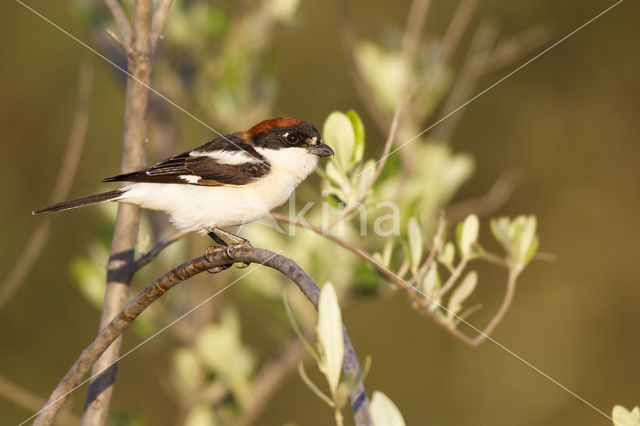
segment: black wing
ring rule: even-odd
[[[104,179],[105,182],[118,181],[187,184],[211,186],[234,185],[245,185],[269,173],[271,164],[250,145],[243,141],[238,133],[215,139],[193,150],[169,158],[149,168]],[[239,159],[229,164],[224,162],[224,157],[239,156]],[[244,158],[247,162],[241,162]]]

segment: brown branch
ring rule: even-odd
[[[473,338],[468,336],[439,317],[437,312],[431,308],[435,301],[425,297],[412,283],[408,282],[393,271],[375,260],[372,255],[341,238],[324,230],[320,227],[292,217],[272,212],[271,216],[276,220],[305,228],[334,242],[356,255],[373,267],[383,276],[409,297],[413,306],[420,312],[431,317],[440,326],[467,345],[474,347],[481,343],[491,334],[506,312],[512,299],[515,288],[515,278],[511,274],[511,268],[505,299],[500,308],[487,327]],[[510,267],[503,262],[499,265]]]
[[[125,103],[122,164],[120,169],[125,173],[142,168],[145,164],[144,142],[146,134],[146,114],[148,103],[148,87],[151,70],[151,32],[152,4],[151,0],[135,0],[132,21],[132,30],[128,45],[128,70],[130,74],[127,80]],[[137,239],[140,215],[138,206],[119,204],[110,256],[107,268],[107,281],[100,324],[100,329],[106,327],[127,302],[129,287],[135,272],[134,249]],[[112,362],[118,357],[122,340],[117,338],[113,344],[93,366],[94,373],[111,366],[94,380],[89,387],[83,418],[83,425],[105,425],[118,366]],[[105,0],[110,8],[126,42],[126,29],[123,22],[124,13],[118,2]]]
[[[45,402],[45,400],[37,395],[10,381],[5,377],[0,375],[0,394],[9,401],[19,406],[28,410],[38,410]],[[76,425],[80,424],[80,418],[74,415],[65,409],[62,409],[56,422],[62,425]]]
[[[105,4],[110,10],[122,38],[123,47],[131,45],[131,27],[125,12],[124,11],[118,0],[103,0]]]
[[[66,151],[63,158],[50,199],[51,204],[67,197],[74,178],[85,141],[90,116],[89,105],[93,84],[93,69],[87,66],[82,66],[79,71],[78,84],[78,95],[77,104],[72,123]],[[27,243],[23,252],[7,277],[0,287],[0,308],[12,297],[19,288],[39,256],[50,235],[51,227],[51,220],[48,216],[38,225]]]
[[[169,9],[172,3],[172,0],[159,0],[157,5],[154,11],[151,26],[151,51],[154,52],[156,48],[158,40],[160,39],[163,27],[166,20]]]
[[[320,291],[313,279],[292,260],[271,251],[248,246],[232,247],[232,259],[224,249],[214,250],[206,255],[188,261],[170,271],[145,288],[120,311],[107,326],[103,328],[94,341],[86,348],[54,390],[43,408],[37,415],[34,425],[49,425],[75,389],[82,384],[82,379],[99,356],[122,334],[135,318],[139,315],[152,303],[173,287],[189,278],[202,272],[235,262],[243,262],[260,264],[277,270],[292,280],[317,309]],[[368,399],[362,384],[353,391],[350,397],[355,419],[356,425],[371,425],[368,410]],[[345,356],[343,367],[345,373],[356,374],[360,371],[359,363],[345,330],[344,334],[345,346]]]

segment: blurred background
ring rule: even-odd
[[[638,52],[640,4],[628,0],[467,106],[447,140],[453,152],[470,154],[476,163],[474,171],[448,204],[454,206],[485,194],[506,171],[517,177],[518,185],[508,199],[481,215],[481,240],[490,238],[487,218],[500,215],[536,214],[538,221],[541,251],[555,255],[555,261],[533,261],[519,280],[514,302],[493,338],[609,415],[614,404],[640,405],[639,282],[637,276],[640,163],[640,58]],[[101,190],[100,180],[119,172],[124,92],[123,78],[113,67],[16,2],[2,2],[1,13],[3,166],[0,170],[2,246],[1,268],[4,281],[42,218],[29,212],[48,203],[67,145],[78,97],[78,79],[85,69],[93,76],[86,143],[70,192],[70,198]],[[410,308],[404,294],[386,290],[381,297],[360,297],[343,310],[344,321],[359,356],[372,355],[372,369],[364,385],[369,393],[378,388],[394,400],[409,424],[452,425],[511,425],[612,424],[609,420],[490,341],[471,349]],[[0,376],[45,399],[96,332],[100,313],[78,281],[85,261],[107,258],[94,241],[110,242],[110,219],[115,210],[90,207],[53,216],[50,236],[40,256],[15,293],[0,308]],[[354,109],[361,114],[367,133],[366,158],[377,158],[385,139],[356,92],[341,44],[339,11],[335,3],[305,0],[285,24],[266,29],[245,21],[249,31],[268,32],[269,46],[260,51],[260,71],[269,74],[258,94],[271,102],[257,103],[247,93],[244,110],[217,104],[210,108],[194,93],[182,93],[169,78],[151,84],[221,132],[237,131],[269,114],[301,116],[320,127],[330,111]],[[496,39],[505,40],[531,28],[542,28],[542,37],[511,60],[480,76],[471,94],[482,90],[613,3],[593,0],[529,0],[516,2],[485,0],[478,4],[452,63],[452,79],[461,69],[475,29],[487,21],[500,31]],[[170,379],[172,352],[184,342],[166,332],[121,361],[110,421],[114,424],[176,424],[184,421]],[[225,294],[242,326],[242,341],[257,366],[270,357],[292,330],[248,289],[261,286],[251,275]],[[289,374],[254,424],[326,425],[332,422],[332,412],[306,388],[296,373]],[[29,0],[27,4],[101,52],[117,59],[115,46],[96,32],[110,17],[91,2]],[[149,161],[201,144],[214,136],[205,126],[155,99],[157,124],[149,133]],[[383,44],[404,26],[411,1],[373,2],[349,1],[356,37]],[[194,72],[203,62],[184,60],[179,42],[195,43],[175,21],[193,16],[175,10],[168,15],[166,48],[161,45],[155,70],[180,61],[179,76],[196,92],[207,85]],[[504,271],[482,268],[477,300],[483,307],[469,322],[483,327],[504,294]],[[209,241],[196,235],[159,260],[161,269],[139,273],[134,286],[143,287],[161,272],[202,251]],[[203,277],[176,289],[161,302],[185,307],[184,297],[200,302],[229,277]],[[442,37],[459,2],[433,0],[426,20],[423,37]],[[16,424],[34,413],[0,396],[0,424]],[[252,1],[209,2],[231,21],[256,5]],[[320,179],[316,177],[302,184],[299,200],[320,198]],[[223,46],[201,42],[194,53],[240,49],[247,56],[242,44]],[[149,333],[143,329],[125,334],[124,351],[136,345]],[[67,406],[80,415],[87,386],[80,388]],[[272,249],[297,257],[285,239],[274,239]],[[447,110],[443,105],[424,125],[424,129]],[[155,230],[162,219],[151,217],[148,227]],[[165,132],[161,124],[165,115],[172,124]],[[204,307],[209,316],[219,318],[215,308]],[[218,108],[228,114],[207,115]]]

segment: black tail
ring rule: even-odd
[[[123,194],[123,190],[119,189],[98,194],[87,196],[75,199],[61,202],[32,211],[32,214],[46,213],[49,212],[66,210],[83,206],[113,200]]]

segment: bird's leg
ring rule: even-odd
[[[219,228],[213,228],[208,234],[217,244],[226,248],[226,253],[229,258],[234,259],[233,255],[231,254],[231,250],[236,247],[244,247],[248,246],[251,247],[251,244],[248,240],[226,231]],[[242,262],[238,262],[236,266],[240,269],[248,267],[250,263]],[[220,234],[226,238],[231,241],[235,241],[230,245],[220,237]]]

